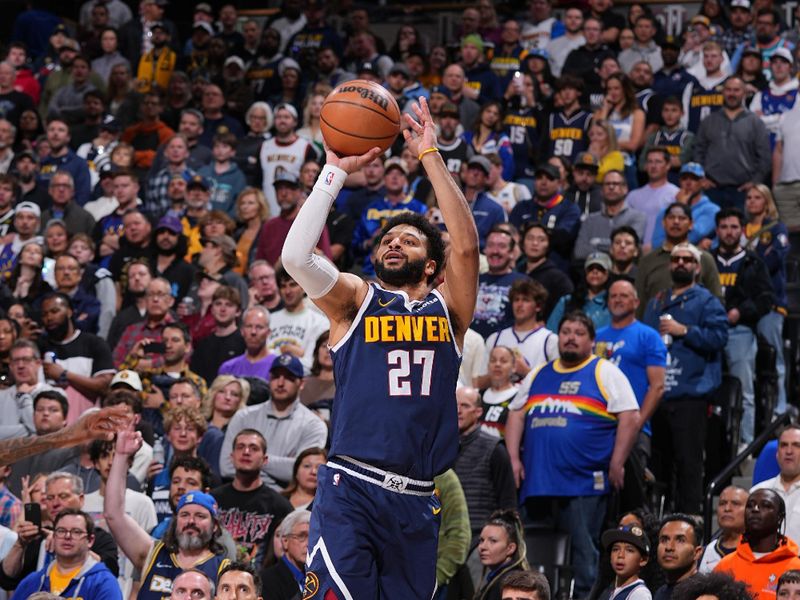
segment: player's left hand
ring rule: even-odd
[[[609,468],[609,481],[612,487],[617,490],[621,490],[623,488],[624,484],[625,473],[624,464],[616,465],[612,463]]]
[[[381,152],[380,148],[375,147],[360,156],[349,156],[341,157],[328,147],[327,143],[323,141],[324,148],[326,153],[326,163],[339,168],[349,174],[358,171],[371,162],[376,158],[380,156]]]

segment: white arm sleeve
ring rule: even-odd
[[[330,208],[343,184],[347,174],[336,166],[325,165],[311,193],[303,205],[294,221],[286,238],[282,251],[281,258],[284,268],[303,289],[311,299],[322,297],[330,291],[338,280],[339,272],[333,263],[325,257],[315,254],[314,250],[323,231]]]

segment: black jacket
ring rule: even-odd
[[[289,569],[281,559],[277,563],[266,569],[261,572],[262,588],[268,596],[270,600],[299,600],[301,596],[299,591],[297,582],[292,575]]]
[[[755,329],[759,319],[770,312],[775,303],[774,295],[769,272],[764,262],[753,252],[747,249],[735,277],[735,281],[732,285],[726,281],[726,276],[731,275],[725,272],[719,261],[719,248],[712,251],[720,274],[720,281],[725,292],[724,299],[725,310],[738,309],[740,316],[738,324],[744,325]]]

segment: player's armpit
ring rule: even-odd
[[[329,319],[331,323],[329,342],[331,346],[335,345],[344,335],[348,330],[367,294],[369,287],[365,281],[356,275],[348,273],[340,273],[337,281],[329,292],[323,296],[312,300],[325,314]]]

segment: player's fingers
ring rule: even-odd
[[[407,123],[411,129],[418,133],[422,131],[422,127],[419,122],[410,115],[408,113],[404,113],[404,117]]]
[[[422,112],[425,118],[425,121],[429,121],[431,118],[429,106],[427,101],[424,96],[421,96],[419,104]]]

